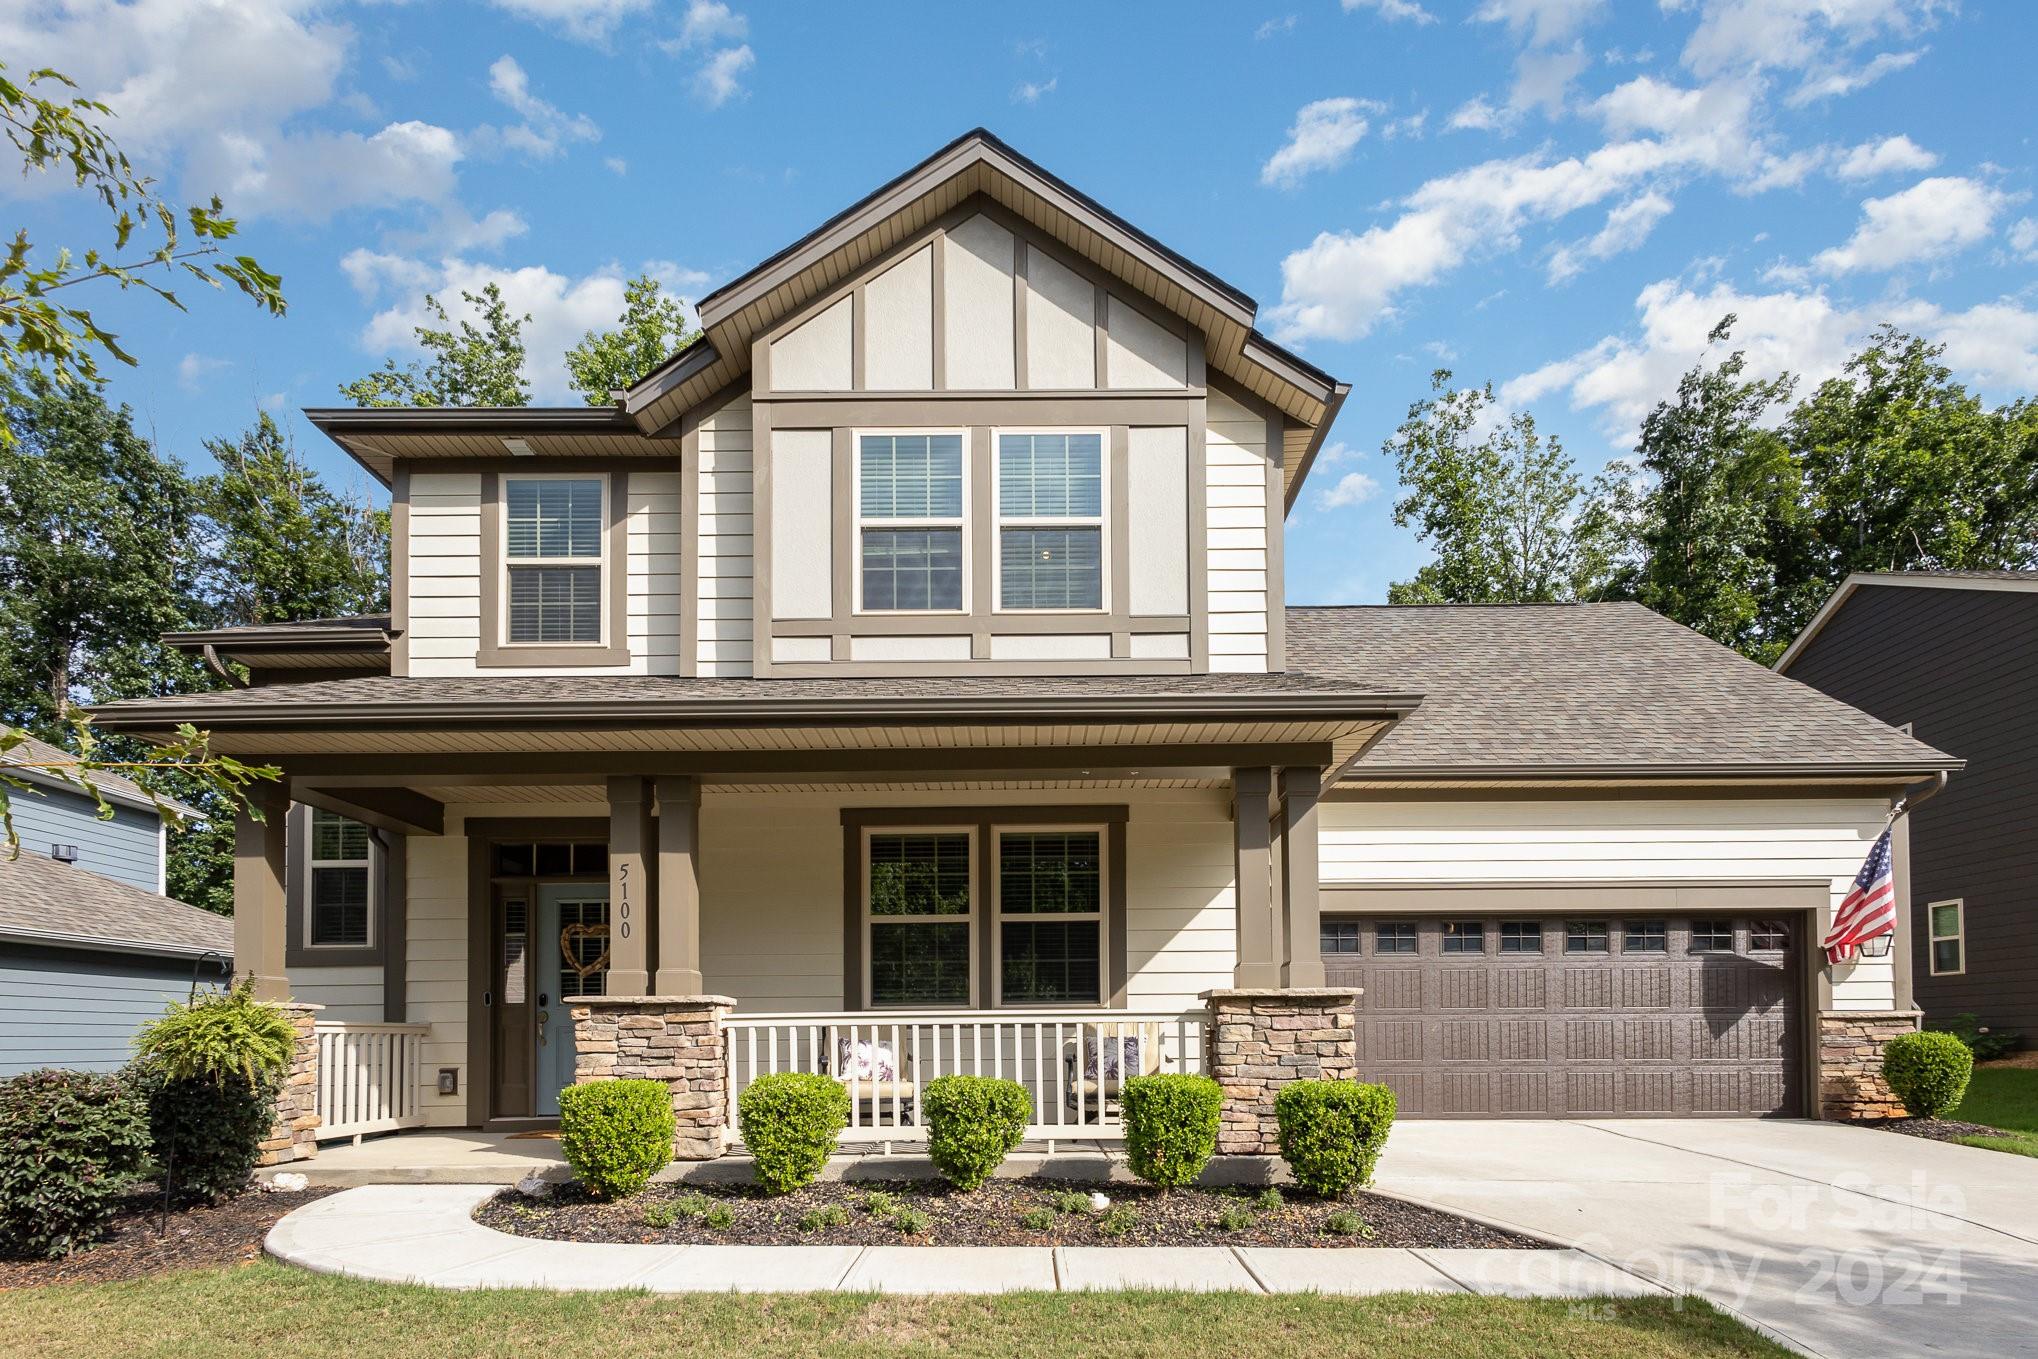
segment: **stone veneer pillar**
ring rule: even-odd
[[[1906,1010],[1871,1012],[1828,1011],[1820,1016],[1819,1047],[1819,1115],[1828,1120],[1857,1120],[1902,1117],[1906,1114],[1882,1076],[1882,1049],[1889,1040],[1918,1029],[1921,1011]]]
[[[1281,1086],[1299,1079],[1355,1079],[1355,1003],[1361,991],[1353,988],[1255,988],[1210,990],[1201,996],[1211,1009],[1207,1071],[1223,1087],[1224,1101],[1216,1150],[1226,1155],[1272,1155],[1280,1151],[1274,1101]]]
[[[709,1160],[721,1155],[727,1146],[723,1020],[737,1003],[732,998],[714,995],[578,997],[569,1004],[576,1044],[576,1085],[614,1079],[662,1080],[670,1091],[676,1124],[674,1157],[684,1160]]]
[[[318,1052],[314,1026],[320,1005],[291,1002],[280,1005],[296,1031],[292,1059],[278,1093],[274,1120],[269,1137],[260,1144],[259,1165],[268,1168],[317,1157],[316,1131],[321,1122],[316,1110]]]

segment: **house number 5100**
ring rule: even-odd
[[[619,899],[617,905],[617,928],[620,939],[628,939],[631,935],[631,924],[632,912],[630,892],[630,875],[631,865],[626,861],[618,864],[618,877]]]

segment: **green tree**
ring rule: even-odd
[[[1767,423],[1775,407],[1790,398],[1793,378],[1747,378],[1745,353],[1737,350],[1715,364],[1703,360],[1683,375],[1674,398],[1660,402],[1645,420],[1632,462],[1616,465],[1605,480],[1607,503],[1633,556],[1616,575],[1613,589],[1726,645],[1754,654],[1770,644],[1768,610],[1775,583],[1777,550],[1802,530],[1798,504],[1799,474],[1787,446]],[[1736,318],[1729,314],[1708,335],[1709,348],[1727,341]]]
[[[512,316],[497,283],[489,282],[479,294],[462,291],[462,300],[479,315],[480,325],[465,316],[455,326],[437,297],[427,294],[424,304],[438,324],[413,328],[418,344],[429,354],[428,362],[399,365],[391,358],[372,374],[340,386],[342,395],[359,407],[444,407],[467,406],[514,407],[529,405],[530,391],[522,372],[527,355],[521,329],[532,318]]]
[[[1595,514],[1560,439],[1539,434],[1532,416],[1520,411],[1496,421],[1491,387],[1454,389],[1449,370],[1436,370],[1431,379],[1432,395],[1416,402],[1382,451],[1396,460],[1403,494],[1393,507],[1396,525],[1415,527],[1418,537],[1432,546],[1437,559],[1388,591],[1392,603],[1476,603],[1541,602],[1574,599],[1593,593],[1608,564],[1602,517]]]
[[[658,280],[642,274],[625,285],[625,308],[614,329],[585,332],[581,341],[565,352],[565,362],[573,386],[591,406],[607,406],[613,401],[612,392],[629,387],[697,338],[700,332],[689,327],[686,307],[681,300],[663,294]]]
[[[247,255],[222,257],[223,245],[239,232],[218,198],[179,209],[156,192],[155,181],[137,171],[102,124],[113,116],[107,105],[71,94],[76,83],[53,69],[33,70],[17,82],[0,63],[0,126],[21,156],[23,175],[60,173],[101,201],[109,217],[110,247],[40,253],[25,228],[18,230],[0,260],[0,380],[12,379],[32,365],[54,376],[60,385],[97,384],[100,353],[132,366],[136,361],[68,290],[95,282],[150,293],[182,311],[184,305],[167,284],[182,276],[219,289],[231,284],[272,315],[286,310],[280,279]],[[0,426],[0,445],[12,439],[11,429]]]

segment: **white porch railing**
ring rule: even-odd
[[[317,1078],[315,1110],[321,1121],[315,1137],[322,1142],[423,1125],[419,1088],[422,1044],[429,1027],[422,1024],[318,1022],[313,1026],[317,1045]]]
[[[739,1136],[738,1099],[758,1076],[789,1071],[834,1074],[851,1093],[850,1123],[840,1140],[847,1143],[920,1141],[927,1137],[919,1095],[933,1079],[953,1074],[1005,1077],[1025,1086],[1031,1101],[1028,1140],[1123,1138],[1118,1096],[1122,1075],[1204,1071],[1207,1012],[1025,1011],[737,1015],[725,1020],[727,1123],[731,1138]],[[875,1057],[897,1074],[881,1080],[867,1063]]]

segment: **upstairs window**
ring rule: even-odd
[[[317,808],[311,810],[307,900],[309,916],[307,938],[312,947],[365,947],[370,944],[371,846],[365,825]]]
[[[511,477],[504,480],[504,524],[508,606],[506,641],[515,644],[599,644],[603,639],[602,581],[604,566],[604,479],[571,477]]]
[[[1004,610],[1097,610],[1103,608],[1103,436],[1097,432],[1077,433],[999,433],[997,440],[997,482],[999,607]]]
[[[858,501],[861,607],[866,612],[959,611],[964,607],[964,501],[963,436],[959,433],[863,435],[858,440]]]

